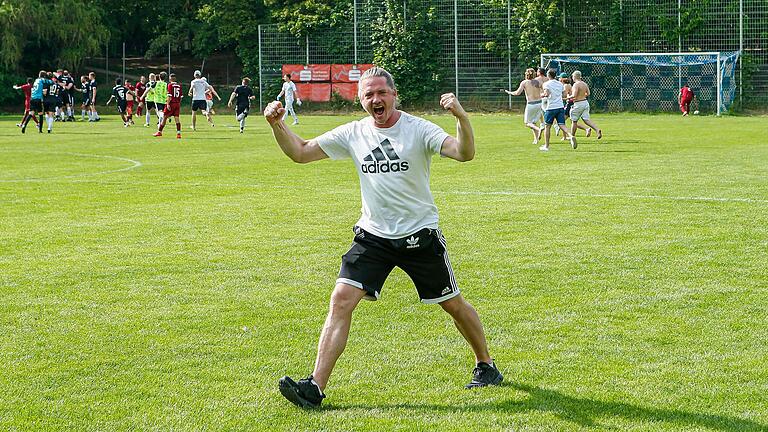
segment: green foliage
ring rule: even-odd
[[[6,69],[21,70],[25,69],[25,62],[34,61],[32,69],[43,67],[63,66],[73,68],[77,67],[85,57],[100,52],[101,48],[108,38],[109,32],[103,21],[101,10],[94,1],[86,0],[61,0],[53,2],[46,2],[38,0],[5,0],[0,3],[0,65]]]
[[[360,105],[360,100],[356,97],[354,101],[351,101],[343,98],[339,93],[333,91],[329,104],[330,108],[337,112],[350,112],[356,110]]]
[[[437,12],[434,7],[429,6],[428,2],[416,0],[409,3],[407,13],[407,26],[400,7],[403,3],[393,0],[388,0],[384,2],[385,12],[378,17],[372,25],[372,36],[374,43],[374,63],[386,69],[393,75],[398,89],[399,99],[405,104],[422,102],[427,97],[434,97],[442,81],[442,71],[439,61],[441,53],[440,45],[435,42],[439,40]]]
[[[13,85],[21,85],[26,83],[26,79],[19,74],[0,72],[0,106],[13,106],[22,107],[24,98],[22,91],[13,89]]]
[[[562,4],[557,0],[547,0],[543,2],[520,2],[515,4],[513,15],[518,17],[520,30],[518,44],[518,51],[521,58],[528,60],[530,66],[538,64],[538,60],[541,53],[561,51],[565,44],[566,30],[563,25]]]
[[[310,0],[265,0],[265,4],[271,11],[271,15],[274,21],[279,24],[282,31],[287,31],[298,37],[304,36],[322,29],[332,28],[342,23],[347,26],[351,20],[353,4],[352,0],[326,1]]]

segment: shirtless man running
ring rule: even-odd
[[[504,89],[499,90],[513,96],[518,96],[525,93],[527,103],[524,116],[524,120],[525,126],[531,129],[533,133],[533,144],[538,144],[543,128],[539,127],[536,122],[541,121],[543,114],[541,93],[542,95],[542,86],[540,82],[534,78],[535,70],[529,67],[525,72],[525,79],[521,81],[517,90],[511,91]]]
[[[574,100],[571,110],[570,117],[572,121],[571,130],[572,136],[577,128],[579,120],[583,120],[585,124],[596,131],[598,140],[602,138],[602,131],[596,124],[591,121],[589,116],[590,108],[589,103],[587,99],[590,94],[589,86],[582,79],[582,73],[577,70],[572,73],[574,83],[572,87],[571,92],[568,96]]]

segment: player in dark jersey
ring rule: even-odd
[[[62,75],[59,79],[62,89],[61,97],[63,104],[62,118],[68,121],[74,121],[73,111],[75,84],[73,79],[68,70],[64,69]]]
[[[100,117],[97,112],[96,107],[97,84],[96,80],[96,76],[95,72],[90,72],[88,76],[89,80],[90,102],[90,115],[89,122],[95,122],[100,121]]]
[[[236,87],[233,91],[228,102],[228,107],[232,108],[232,104],[236,99],[236,118],[240,125],[240,133],[243,133],[245,124],[245,119],[248,115],[251,100],[255,99],[252,89],[249,86],[251,80],[247,77],[242,79],[242,84]]]
[[[159,137],[162,136],[162,131],[168,119],[172,116],[175,118],[176,126],[176,135],[177,139],[181,139],[181,130],[180,115],[181,99],[183,98],[182,87],[177,81],[176,74],[172,73],[169,77],[171,82],[167,84],[167,94],[166,101],[158,130],[153,136]]]
[[[59,86],[58,81],[53,73],[48,73],[48,80],[43,85],[44,99],[43,99],[48,133],[52,133],[52,128],[55,118],[55,113],[60,103],[59,95],[61,87]]]
[[[90,97],[91,93],[89,83],[87,76],[83,75],[80,79],[81,85],[80,89],[77,90],[83,93],[83,99],[81,107],[81,115],[82,113],[81,121],[86,121],[86,112],[90,119]]]
[[[126,115],[127,107],[127,97],[129,92],[133,93],[124,86],[123,86],[121,77],[115,80],[115,85],[112,89],[112,93],[109,99],[106,104],[107,106],[111,103],[114,98],[117,102],[117,109],[123,121],[124,127],[128,127],[130,123]]]
[[[15,85],[12,87],[16,90],[22,90],[25,97],[25,108],[23,117],[21,122],[15,126],[20,127],[25,123],[27,118],[30,114],[31,98],[31,94],[32,84],[35,80],[33,78],[29,77],[26,82],[26,84],[20,85]],[[31,117],[34,122],[37,123],[37,119],[33,114]]]

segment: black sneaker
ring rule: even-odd
[[[500,371],[496,368],[495,364],[488,364],[484,362],[479,362],[473,371],[473,378],[470,383],[465,386],[465,388],[469,389],[491,385],[497,385],[503,381],[503,376]]]
[[[302,408],[318,408],[325,396],[316,385],[312,383],[312,377],[311,375],[305,379],[302,379],[296,382],[286,375],[279,380],[279,390],[284,397],[294,404]]]

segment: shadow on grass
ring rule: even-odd
[[[631,421],[658,422],[723,431],[761,431],[768,432],[768,426],[749,420],[721,415],[698,413],[674,409],[645,407],[621,402],[610,402],[570,396],[556,391],[520,383],[505,383],[500,387],[507,387],[527,393],[528,397],[521,400],[513,399],[496,403],[454,406],[450,405],[418,404],[370,405],[327,405],[320,410],[325,411],[355,409],[377,409],[414,410],[413,415],[425,412],[468,413],[490,411],[498,413],[509,413],[544,412],[553,414],[559,418],[575,423],[582,427],[599,426],[599,419],[605,417],[621,417]],[[481,389],[472,391],[485,391]]]

